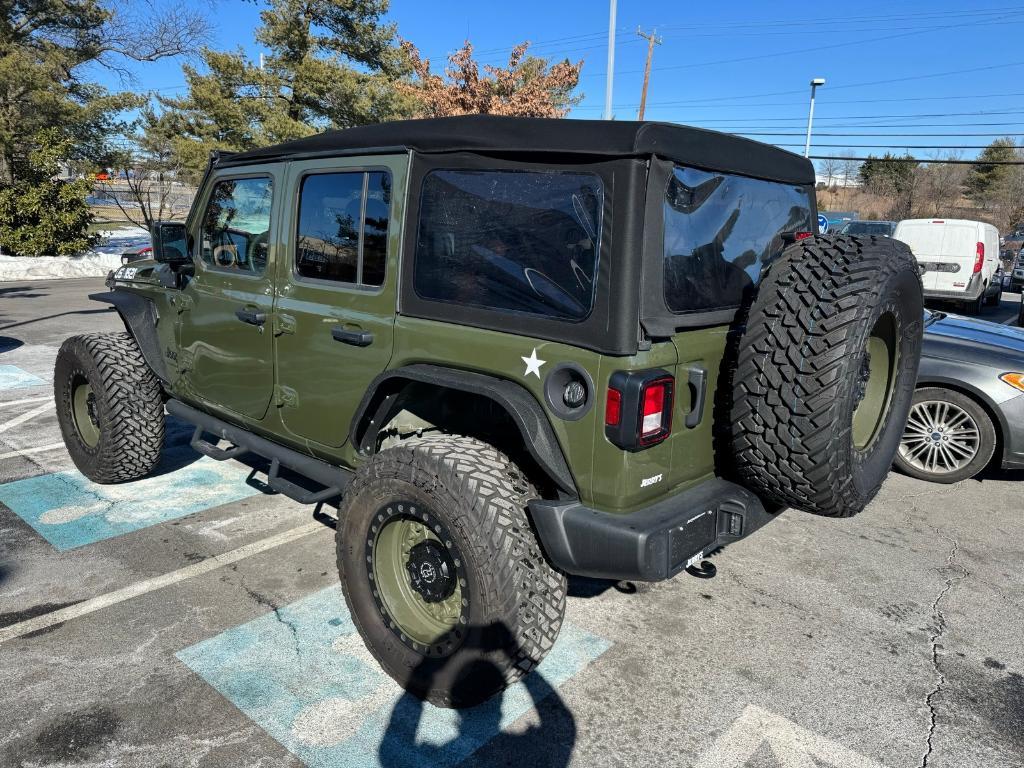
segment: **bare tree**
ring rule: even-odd
[[[824,177],[826,188],[831,190],[836,179],[840,177],[842,166],[842,161],[835,158],[828,158],[819,161],[818,170],[819,176]]]
[[[126,148],[111,152],[108,163],[116,172],[111,178],[101,182],[101,187],[128,220],[149,230],[154,222],[181,216],[191,201],[192,189],[181,182],[184,175],[180,157],[174,143],[174,123],[164,116],[158,115],[150,108],[145,108],[139,122],[141,130],[130,138]]]

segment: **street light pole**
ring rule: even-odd
[[[608,39],[606,85],[604,116],[604,120],[612,120],[612,102],[614,67],[616,12],[617,0],[610,0]]]
[[[808,119],[804,155],[804,157],[808,157],[810,149],[812,128],[815,100],[816,87],[823,86],[826,82],[824,78],[815,78],[810,82],[811,90]]]

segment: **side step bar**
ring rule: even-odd
[[[313,504],[327,501],[341,495],[354,474],[350,471],[327,463],[278,444],[196,409],[177,400],[167,401],[167,411],[172,415],[196,427],[190,443],[195,450],[218,461],[237,458],[249,452],[272,462],[268,474],[268,484],[270,488],[300,503]],[[322,486],[323,490],[311,491],[280,476],[281,466]],[[221,448],[203,437],[208,434],[233,444],[228,448]]]

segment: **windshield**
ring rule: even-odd
[[[602,223],[603,189],[601,179],[594,174],[563,171],[438,170],[428,173],[423,182],[414,271],[414,290],[422,298],[475,306],[498,311],[526,313],[579,321],[589,315],[593,304]]]
[[[664,290],[666,305],[675,313],[731,308],[739,306],[745,289],[759,280],[762,269],[785,248],[784,234],[813,231],[810,195],[804,187],[676,166],[667,188],[664,204]]]

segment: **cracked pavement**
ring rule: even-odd
[[[552,735],[523,743],[510,755],[496,741],[465,760],[465,766],[552,765],[552,740],[574,738],[571,766],[693,766],[752,704],[889,768],[1021,768],[1024,752],[1024,473],[991,472],[980,479],[942,487],[892,474],[874,503],[856,518],[834,521],[788,510],[765,529],[714,557],[719,576],[705,581],[684,576],[634,591],[584,579],[571,579],[567,621],[611,642],[608,650],[558,690],[567,711],[545,715],[563,726]],[[299,766],[300,762],[180,661],[175,652],[274,611],[336,582],[332,530],[325,529],[239,562],[0,645],[0,766],[197,766]],[[60,554],[17,517],[0,505],[0,625],[124,587],[307,523],[313,511],[276,496],[257,495]],[[99,289],[99,281],[66,281],[59,286],[34,284],[22,310],[16,293],[3,298],[0,324],[89,307],[83,295]],[[73,331],[115,329],[117,319],[106,313],[18,325],[24,343],[54,345]],[[68,468],[67,456],[59,451],[0,461],[0,482]],[[0,452],[56,439],[53,418],[45,418],[0,437]],[[788,768],[765,746],[743,764],[752,768]]]

